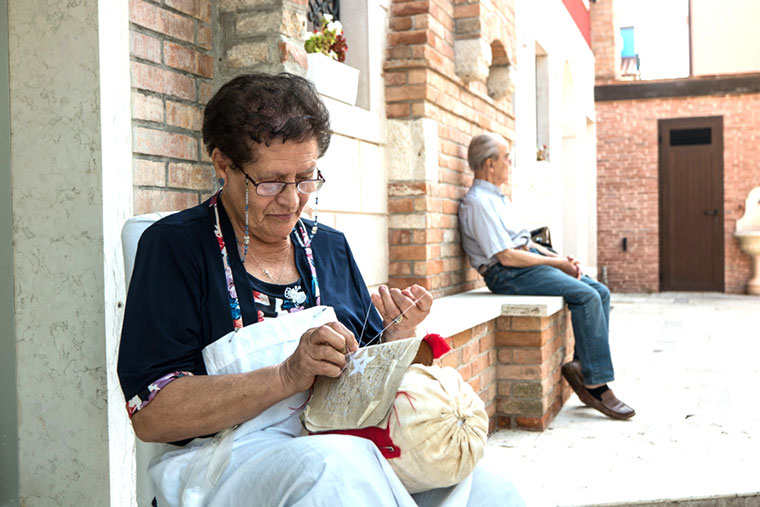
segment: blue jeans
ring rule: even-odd
[[[610,293],[606,286],[584,275],[579,281],[559,269],[544,265],[521,268],[507,267],[497,264],[488,270],[485,277],[486,284],[493,293],[511,295],[543,295],[562,296],[569,306],[575,340],[575,357],[581,361],[585,385],[603,384],[615,380],[609,345],[609,327]]]

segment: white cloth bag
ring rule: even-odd
[[[197,438],[183,448],[168,452],[154,458],[149,468],[149,473],[158,491],[159,505],[179,505],[183,507],[199,507],[203,505],[209,492],[213,490],[228,464],[234,441],[238,437],[267,428],[276,427],[294,436],[300,435],[301,429],[299,414],[308,397],[308,392],[302,392],[281,401],[238,427],[226,429],[212,438]],[[303,333],[312,328],[337,321],[333,307],[317,306],[298,312],[282,315],[274,319],[268,319],[231,332],[204,348],[202,352],[208,375],[215,375],[247,372],[280,363],[295,351]]]
[[[402,378],[389,420],[391,439],[402,451],[400,456],[389,460],[392,467],[408,490],[413,493],[450,486],[459,483],[469,476],[485,452],[488,430],[488,418],[483,401],[453,368],[412,364]]]

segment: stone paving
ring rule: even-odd
[[[663,293],[659,294],[613,294],[611,318],[611,345],[617,381],[610,385],[618,396],[638,411],[631,421],[614,421],[583,405],[574,394],[545,432],[502,430],[491,436],[484,461],[509,474],[529,506],[574,506],[608,504],[760,506],[760,321],[760,297],[705,293]]]

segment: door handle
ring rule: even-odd
[[[718,214],[718,210],[716,209],[712,209],[714,210],[707,210],[703,211],[703,214],[706,216],[717,216]]]

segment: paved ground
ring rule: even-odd
[[[506,468],[530,507],[612,504],[628,505],[636,503],[663,505],[700,505],[760,506],[760,302],[760,297],[716,294],[668,293],[647,295],[612,295],[611,344],[617,379],[611,386],[619,397],[638,411],[630,421],[612,421],[590,408],[586,408],[574,395],[545,432],[502,430],[491,437],[485,460]]]

